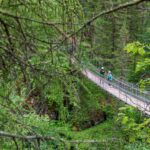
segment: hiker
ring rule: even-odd
[[[105,72],[104,67],[101,67],[99,71],[101,78],[99,78],[100,82],[100,84],[101,84],[105,83],[103,81],[104,75],[105,77]]]
[[[100,72],[100,74],[104,76],[105,74],[105,72],[104,67],[101,67]]]
[[[107,80],[111,82],[113,78],[112,75],[111,71],[108,71],[107,78]],[[110,83],[109,84],[110,86]]]

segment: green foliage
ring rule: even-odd
[[[78,148],[81,149],[89,149],[87,148],[94,149],[98,149],[100,146],[102,150],[105,150],[106,148],[106,146],[111,149],[118,149],[122,148],[123,150],[123,141],[121,140],[122,136],[121,132],[115,127],[115,123],[113,119],[112,118],[102,123],[97,125],[91,128],[84,130],[76,132],[73,132],[71,133],[73,141],[74,140],[92,140],[96,140],[100,142],[96,143],[89,143],[87,142],[86,144],[81,142],[81,143],[78,144]],[[120,144],[121,142],[122,144],[122,145]],[[113,140],[114,139],[116,140]]]
[[[31,112],[27,114],[22,115],[21,117],[14,115],[9,114],[9,117],[11,118],[6,118],[6,115],[7,113],[4,108],[2,109],[3,113],[0,110],[0,115],[4,114],[5,112],[5,116],[3,116],[2,120],[4,124],[2,125],[1,126],[1,130],[3,130],[12,133],[10,134],[15,134],[25,136],[36,135],[53,137],[54,139],[55,140],[45,141],[41,142],[40,147],[43,150],[48,147],[53,147],[53,149],[58,145],[63,147],[63,143],[62,143],[61,139],[66,139],[70,138],[69,132],[67,131],[70,131],[70,126],[59,121],[60,122],[55,121],[51,121],[47,115],[43,116],[40,116],[36,114],[33,112]],[[12,140],[5,138],[7,139],[4,138],[0,140],[1,145],[0,146],[1,149],[11,149],[9,148],[15,149],[15,146],[13,142],[10,141]],[[20,148],[22,147],[22,143],[21,140],[16,140],[17,144],[18,142],[18,147]],[[34,142],[34,141],[30,141],[32,145]],[[26,141],[27,144],[25,145],[31,144],[27,142]]]
[[[146,78],[148,79],[144,79],[140,80],[140,88],[144,90],[145,89],[149,90],[150,88],[150,78]]]
[[[140,85],[141,88],[143,89],[147,89],[149,90],[150,83],[149,83],[150,67],[149,50],[150,50],[148,44],[142,44],[139,42],[135,42],[131,43],[127,44],[127,45],[124,49],[128,52],[132,53],[133,55],[137,57],[138,55],[139,57],[136,61],[136,69],[134,74],[129,76],[132,78],[137,78],[132,80],[134,80],[139,81]]]
[[[58,137],[59,140],[60,136],[59,134],[63,134],[67,136],[67,132],[69,131],[69,125],[65,124],[62,122],[52,121],[48,119],[50,118],[46,115],[44,116],[40,116],[34,113],[31,113],[24,115],[22,119],[21,119],[23,123],[27,125],[28,126],[32,126],[31,131],[36,133],[40,135],[50,136],[54,137]]]
[[[149,118],[145,118],[143,121],[142,119],[139,112],[134,108],[130,106],[125,106],[127,107],[123,107],[119,109],[121,111],[118,114],[118,116],[116,120],[121,127],[123,133],[125,137],[125,139],[132,143],[133,141],[133,143],[137,141],[141,141],[147,143],[145,142],[149,143],[149,136],[150,132],[149,128],[150,120]]]
[[[73,34],[77,41],[75,56],[80,60],[89,60],[98,66],[103,65],[117,73],[125,76],[131,68],[127,67],[133,65],[133,57],[136,57],[136,73],[134,74],[141,85],[143,89],[149,86],[149,73],[150,69],[149,52],[149,45],[136,42],[128,44],[125,49],[135,56],[131,56],[121,49],[130,41],[139,41],[138,35],[141,35],[143,29],[144,33],[140,41],[149,41],[149,12],[143,11],[143,14],[135,7],[127,9],[122,13],[115,12],[101,17],[94,22],[84,26],[85,22],[107,7],[112,7],[125,1],[126,0],[98,1],[62,0],[28,0],[24,1],[20,0],[0,0],[0,36],[0,95],[0,130],[6,131],[13,134],[22,135],[30,135],[53,136],[57,140],[48,142],[42,141],[40,149],[58,149],[58,145],[61,149],[65,149],[59,139],[62,138],[66,140],[75,139],[82,139],[86,138],[93,139],[106,139],[109,137],[120,137],[121,131],[116,129],[114,122],[109,121],[91,129],[76,134],[71,132],[72,125],[77,124],[81,126],[84,121],[90,121],[90,113],[94,111],[104,111],[109,119],[116,114],[116,110],[119,106],[115,102],[96,86],[79,74],[80,69],[80,65],[73,65],[70,60],[70,55],[67,54],[68,45],[73,43],[71,38],[65,39]],[[138,137],[144,141],[149,142],[147,131],[149,120],[138,122],[139,115],[135,114],[130,107],[126,110],[120,110],[119,120],[128,134],[131,130],[131,137],[132,141]],[[16,149],[14,140],[0,139],[0,149]],[[81,144],[80,148],[84,149],[90,146],[94,149],[101,146],[105,149],[105,143],[92,145]],[[58,114],[58,121],[54,121],[51,116],[53,112]],[[121,145],[116,148],[116,144],[110,142],[108,146],[111,149],[117,149]],[[20,150],[22,142],[18,140],[17,142]],[[141,8],[145,8],[150,5],[145,4]],[[136,130],[136,138],[132,135]],[[83,26],[83,30],[77,31]],[[138,19],[143,17],[143,20]]]
[[[133,55],[144,55],[145,53],[144,49],[144,45],[137,41],[138,42],[135,42],[127,44],[127,46],[123,49],[125,50],[129,53],[133,53]]]
[[[74,124],[83,125],[81,124],[85,121],[90,121],[91,118],[89,117],[89,113],[93,111],[99,110],[103,107],[102,106],[101,102],[105,100],[106,96],[102,91],[100,92],[99,93],[100,89],[90,81],[83,77],[82,76],[82,80],[80,82],[79,90],[79,95],[80,99],[78,103],[78,107],[72,115],[72,119],[71,119],[73,123]]]
[[[134,143],[130,143],[126,145],[125,145],[124,149],[127,150],[149,150],[149,145],[146,144],[142,142],[138,142]]]
[[[150,66],[150,59],[149,58],[145,58],[143,62],[137,62],[137,66],[136,70],[137,72],[141,71],[145,72],[143,71],[147,72],[149,70]]]

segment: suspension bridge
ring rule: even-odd
[[[105,76],[100,75],[99,71],[97,71],[98,69],[93,65],[89,63],[87,64],[84,62],[82,62],[82,71],[81,71],[84,76],[85,76],[100,87],[101,88],[106,91],[113,96],[122,101],[132,106],[137,108],[147,115],[150,116],[150,92],[146,91],[143,91],[134,85],[130,83],[124,81],[113,77],[113,81],[111,82],[106,79]]]
[[[99,74],[96,67],[89,63],[81,62],[81,66],[82,70],[81,69],[82,74],[88,78],[93,82],[99,86],[101,88],[117,98],[122,101],[132,106],[136,107],[143,112],[149,116],[150,116],[150,93],[147,91],[142,91],[138,88],[133,85],[133,84],[125,82],[125,81],[117,79],[118,78],[113,77],[113,82],[111,82],[107,81],[105,77]],[[8,138],[13,141],[16,147],[18,150],[20,146],[24,150],[27,146],[29,150],[33,147],[35,149],[40,149],[40,143],[45,142],[51,141],[52,142],[57,141],[57,144],[55,144],[56,147],[61,146],[61,148],[66,149],[70,149],[66,146],[70,145],[68,144],[73,145],[77,150],[78,148],[78,144],[83,143],[89,144],[89,146],[93,146],[93,144],[97,144],[97,148],[99,143],[101,147],[107,147],[109,143],[114,141],[120,143],[125,141],[117,138],[109,139],[105,141],[93,140],[75,140],[69,141],[62,139],[57,139],[53,137],[49,136],[45,136],[35,135],[24,136],[12,134],[6,132],[0,131],[0,137]],[[77,63],[77,59],[71,58],[72,63]]]

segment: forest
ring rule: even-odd
[[[150,150],[150,0],[0,0],[0,150]]]

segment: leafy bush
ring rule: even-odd
[[[120,125],[122,131],[126,140],[130,142],[142,141],[143,142],[150,143],[150,128],[149,130],[150,122],[150,118],[148,118],[142,119],[142,118],[140,114],[136,109],[131,106],[126,106],[119,109],[121,111],[118,114],[116,121],[117,121],[118,125]]]

